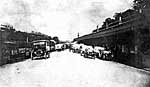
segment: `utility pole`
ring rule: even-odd
[[[77,37],[79,38],[79,31]]]

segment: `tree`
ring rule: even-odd
[[[14,25],[6,24],[1,24],[1,25],[4,30],[7,30],[11,32],[15,32],[16,31],[14,27],[12,26]]]
[[[119,20],[119,19],[122,15],[121,11],[120,13],[115,13],[115,15],[113,17],[116,19],[114,20]]]
[[[133,8],[138,11],[141,9],[145,9],[144,8],[146,9],[150,9],[150,0],[134,0],[133,3],[134,1]]]
[[[109,23],[108,24],[112,22],[113,19],[109,18],[107,18],[106,17],[105,22]]]
[[[56,36],[52,38],[54,39],[53,40],[57,41],[55,42],[58,43],[60,42],[58,37]]]
[[[110,24],[115,21],[114,19],[110,18],[106,18],[102,25],[102,28],[108,28],[109,24]]]
[[[48,36],[48,40],[51,40],[53,38],[50,36]]]

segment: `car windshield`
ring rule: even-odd
[[[33,45],[35,47],[44,47],[46,43],[44,42],[34,42]]]

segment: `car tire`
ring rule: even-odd
[[[87,58],[87,55],[85,53],[84,56],[83,54],[84,58]]]
[[[48,58],[50,58],[50,53],[48,53]]]

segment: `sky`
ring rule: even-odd
[[[96,27],[97,25],[101,26],[106,17],[113,17],[114,13],[119,12],[125,11],[127,9],[132,7],[132,4],[133,0],[2,0],[0,4],[0,23],[3,24],[10,24],[14,26],[16,30],[24,31],[29,32],[34,31],[43,33],[53,37],[57,35],[60,40],[72,40],[78,36],[78,32],[80,36],[91,33]]]

